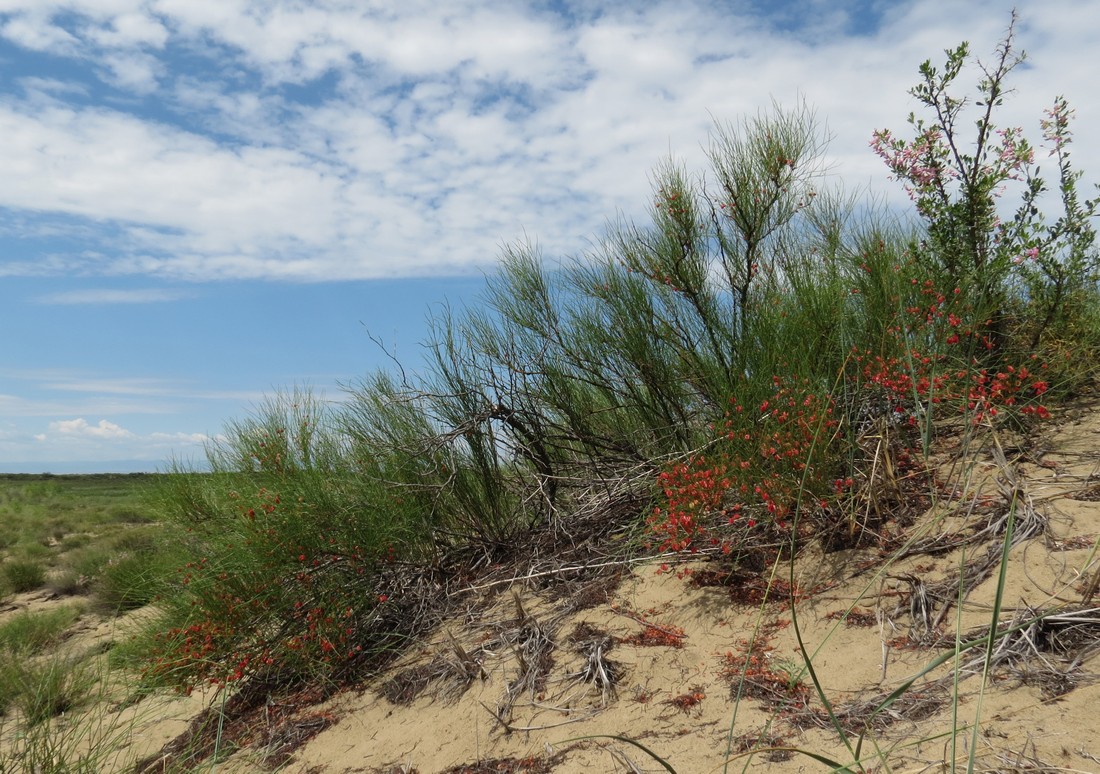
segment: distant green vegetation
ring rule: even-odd
[[[98,771],[98,762],[124,743],[128,728],[114,726],[109,713],[74,725],[56,721],[59,716],[83,710],[107,699],[112,681],[107,665],[122,665],[112,647],[107,657],[101,648],[82,645],[72,636],[90,610],[109,617],[156,601],[186,558],[169,528],[155,524],[156,475],[0,475],[0,601],[17,601],[14,595],[41,590],[28,607],[0,615],[0,771]],[[72,600],[61,602],[46,598],[53,595],[70,596]]]
[[[53,592],[66,595],[89,594],[96,605],[105,610],[123,610],[147,604],[158,593],[162,579],[186,559],[170,543],[159,539],[162,529],[150,527],[157,511],[153,500],[155,476],[145,474],[105,475],[0,475],[0,594],[7,595],[47,587]]]

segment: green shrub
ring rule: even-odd
[[[52,554],[51,549],[42,541],[28,542],[25,540],[14,547],[13,552],[23,559],[29,560],[44,559]]]
[[[113,506],[106,511],[107,518],[112,522],[126,524],[148,524],[157,520],[150,512],[127,506]]]
[[[145,674],[152,680],[183,683],[206,678],[236,680],[259,669],[274,670],[285,676],[335,668],[349,660],[401,643],[412,622],[388,599],[394,592],[385,579],[401,559],[421,561],[432,551],[431,501],[413,492],[405,498],[385,485],[379,477],[413,461],[412,455],[354,460],[333,421],[330,408],[306,394],[269,399],[254,418],[229,427],[226,442],[211,450],[212,473],[200,475],[182,470],[166,478],[163,492],[164,512],[172,523],[185,528],[176,542],[190,559],[174,576],[173,588],[164,595],[162,609],[166,617]]]
[[[128,528],[115,535],[109,542],[113,550],[119,552],[128,552],[137,553],[156,552],[163,535],[163,529],[142,527],[140,528]]]
[[[24,731],[77,706],[89,695],[94,683],[94,678],[86,665],[58,654],[29,660],[25,654],[0,654],[0,716],[16,708],[21,712]]]
[[[45,500],[57,498],[62,495],[62,488],[60,483],[56,481],[47,479],[45,480],[31,481],[25,485],[25,497],[29,500]]]
[[[41,538],[38,540],[45,545],[51,545],[62,539],[74,530],[73,522],[68,517],[53,517],[43,522],[40,529]]]
[[[61,557],[61,567],[51,582],[51,586],[60,593],[74,594],[91,591],[100,610],[118,612],[141,607],[153,601],[165,588],[165,579],[174,575],[179,565],[186,561],[182,548],[171,536],[173,532],[168,528],[134,527],[92,540]]]
[[[0,656],[0,717],[6,715],[21,693],[20,673],[15,662],[8,654]]]
[[[47,575],[45,566],[41,563],[32,559],[12,559],[0,565],[0,569],[8,587],[13,593],[20,593],[36,589],[44,585]]]
[[[99,576],[103,569],[110,561],[114,555],[113,551],[101,541],[97,541],[76,549],[63,555],[60,561],[63,568],[81,577],[91,580]]]

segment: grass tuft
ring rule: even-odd
[[[67,629],[77,621],[82,613],[82,605],[67,605],[41,611],[21,611],[0,624],[0,652],[20,654],[33,653],[56,644],[61,641]]]
[[[39,561],[32,559],[11,559],[0,566],[0,571],[8,589],[14,593],[22,593],[37,589],[46,584],[47,572],[45,565]]]

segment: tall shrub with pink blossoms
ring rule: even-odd
[[[1015,15],[1006,37],[997,49],[992,65],[976,62],[981,74],[974,102],[956,93],[957,79],[972,59],[968,43],[948,51],[942,70],[925,61],[920,67],[921,80],[910,92],[922,106],[924,115],[909,114],[912,139],[903,139],[887,129],[876,130],[870,144],[897,180],[901,181],[925,223],[926,240],[918,254],[929,272],[961,285],[987,318],[986,327],[999,343],[1011,341],[1018,348],[1033,349],[1048,340],[1077,336],[1095,297],[1100,265],[1092,222],[1100,205],[1100,197],[1083,197],[1078,186],[1082,174],[1071,165],[1072,112],[1063,96],[1058,96],[1040,123],[1043,150],[1057,161],[1057,187],[1051,191],[1041,173],[1036,150],[1020,127],[997,127],[996,113],[1010,93],[1005,80],[1026,57],[1014,48]],[[1049,219],[1042,206],[1054,196],[1057,216]],[[1016,196],[1014,209],[1008,195]]]

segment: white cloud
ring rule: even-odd
[[[149,439],[159,444],[184,445],[203,445],[214,439],[212,437],[202,433],[185,433],[181,432],[171,433],[155,432],[149,435]]]
[[[135,378],[123,379],[90,379],[74,376],[64,376],[60,379],[46,377],[41,383],[42,389],[76,392],[133,395],[169,395],[173,394],[170,384],[164,380]]]
[[[141,415],[172,414],[181,410],[178,401],[170,401],[165,398],[155,399],[151,396],[117,397],[105,397],[101,395],[82,395],[76,398],[61,400],[54,398],[34,397],[30,398],[18,395],[0,394],[0,415],[21,418],[54,416],[81,412],[86,413],[118,415]],[[119,395],[127,395],[127,393],[115,393]]]
[[[0,25],[0,35],[19,45],[32,50],[59,53],[70,53],[76,48],[78,41],[72,34],[41,16],[18,16]]]
[[[127,47],[146,46],[154,48],[162,48],[167,42],[169,34],[164,25],[152,17],[142,12],[133,11],[120,13],[112,18],[105,26],[92,30],[89,34],[89,38],[103,47]]]
[[[20,78],[18,82],[28,94],[33,97],[41,96],[53,99],[67,95],[86,97],[88,93],[87,87],[82,84],[54,78],[29,76],[31,77]]]
[[[143,304],[175,301],[188,296],[181,291],[158,289],[108,289],[104,288],[53,293],[38,297],[37,302],[44,304],[73,305],[96,304]]]
[[[63,436],[88,437],[100,440],[108,440],[129,439],[134,437],[133,433],[105,419],[101,419],[96,425],[91,425],[83,417],[70,420],[62,420],[51,422],[49,426],[50,431]]]
[[[48,369],[38,371],[0,368],[0,383],[27,384],[29,397],[14,394],[0,394],[0,465],[22,470],[38,462],[71,462],[95,460],[130,460],[163,461],[176,455],[197,453],[210,441],[220,437],[196,429],[220,425],[222,420],[209,418],[206,409],[215,407],[215,416],[225,416],[239,410],[241,405],[259,405],[266,394],[260,391],[198,389],[168,380],[134,377],[108,378]]]
[[[18,386],[24,394],[0,393],[0,417],[46,417],[87,414],[131,417],[178,414],[189,406],[225,402],[237,405],[259,404],[267,393],[262,390],[244,390],[197,388],[193,385],[168,379],[135,377],[102,377],[56,369],[36,371],[0,368],[0,379]]]
[[[66,462],[87,461],[93,456],[108,460],[113,459],[142,460],[160,462],[172,458],[200,453],[209,443],[218,441],[223,436],[212,436],[196,432],[170,432],[156,431],[145,434],[136,433],[103,418],[93,425],[83,418],[50,422],[46,431],[24,435],[19,432],[0,432],[0,466],[15,464],[24,469],[36,462]]]
[[[0,257],[0,276],[99,277],[100,289],[40,294],[42,304],[139,304],[182,299],[177,289],[109,287],[123,275],[195,280],[268,279],[311,281],[467,272],[494,264],[501,243],[529,235],[550,258],[585,251],[609,218],[644,216],[653,166],[670,153],[701,170],[710,122],[754,114],[776,99],[789,107],[804,97],[835,137],[828,158],[850,187],[872,186],[892,202],[907,201],[866,145],[875,127],[904,131],[918,63],[967,38],[987,61],[1003,33],[1013,0],[969,4],[937,0],[784,4],[679,0],[518,3],[508,0],[405,0],[0,0],[0,37],[36,55],[6,54],[15,76],[0,86],[0,239],[18,246]],[[202,443],[200,411],[234,411],[263,397],[259,391],[199,388],[179,380],[58,372],[8,375],[28,389],[1,384],[0,415],[20,418],[17,432],[0,437],[0,459],[18,460],[33,446],[42,460],[93,453],[97,443],[114,454],[151,459],[173,446]],[[1093,181],[1100,175],[1100,98],[1094,97],[1093,33],[1100,25],[1100,5],[1090,0],[1048,0],[1041,9],[1024,7],[1017,40],[1032,56],[1014,76],[1001,123],[1022,125],[1036,137],[1041,109],[1062,92],[1077,109],[1075,160]],[[869,8],[880,14],[877,25],[865,25],[854,15]]]
[[[0,275],[71,271],[209,279],[254,278],[325,280],[454,272],[493,264],[501,242],[532,234],[550,254],[580,252],[616,211],[641,215],[648,193],[648,171],[670,151],[700,169],[711,116],[730,120],[770,105],[773,96],[787,106],[804,97],[834,133],[829,159],[853,188],[871,183],[899,203],[904,197],[866,146],[873,128],[903,129],[918,63],[957,43],[963,29],[979,54],[990,54],[1008,22],[1008,0],[980,6],[918,0],[885,6],[879,28],[849,35],[852,11],[843,5],[815,2],[803,8],[802,26],[780,31],[759,14],[713,2],[578,5],[574,19],[516,3],[462,2],[371,6],[336,0],[256,4],[245,0],[8,0],[0,4],[0,33],[17,43],[85,61],[114,87],[152,100],[163,109],[153,119],[127,103],[89,104],[45,83],[30,97],[0,99],[0,162],[11,184],[0,188],[0,205],[18,213],[52,213],[72,218],[74,230],[112,223],[93,250],[0,266]],[[1089,68],[1079,65],[1091,45],[1086,31],[1100,24],[1100,6],[1080,0],[1051,0],[1039,14],[1025,9],[1018,43],[1031,49],[1032,68],[1019,71],[1004,117],[1035,134],[1041,106],[1062,91],[1077,105],[1081,128],[1100,121]],[[1075,158],[1086,170],[1100,167],[1100,134],[1080,130]],[[301,100],[283,88],[330,74],[329,90]],[[212,71],[181,71],[172,54],[181,47]]]
[[[108,80],[118,88],[132,91],[139,94],[148,94],[158,87],[158,76],[163,69],[159,61],[150,55],[139,52],[106,53],[101,60],[108,73]]]

